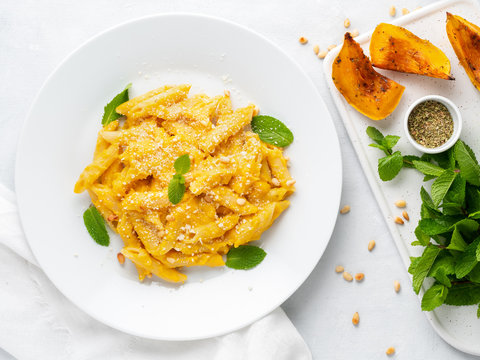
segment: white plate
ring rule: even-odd
[[[406,87],[404,94],[396,110],[383,121],[372,121],[353,109],[338,92],[331,78],[332,64],[340,49],[334,49],[324,61],[324,70],[331,93],[365,173],[387,222],[389,228],[406,268],[410,265],[410,256],[419,256],[424,248],[409,245],[415,239],[414,230],[419,219],[421,201],[419,195],[423,177],[419,172],[412,170],[404,170],[391,182],[383,182],[379,179],[377,171],[377,162],[381,152],[368,146],[371,141],[364,132],[368,125],[376,126],[385,134],[393,134],[401,136],[397,147],[404,154],[419,154],[406,138],[403,126],[404,116],[409,106],[420,97],[433,94],[444,96],[453,101],[459,108],[463,118],[463,129],[460,138],[470,145],[480,156],[480,124],[477,117],[480,112],[479,93],[472,84],[460,64],[448,39],[445,28],[446,11],[459,15],[476,24],[480,24],[480,7],[477,0],[448,0],[426,6],[392,22],[394,24],[405,27],[420,37],[428,39],[445,53],[450,60],[455,81],[451,81],[376,69]],[[435,330],[447,343],[462,351],[480,356],[480,322],[476,316],[477,306],[442,306],[425,314]],[[406,200],[410,221],[403,226],[396,225],[393,220],[395,216],[401,216],[399,209],[395,207],[394,201],[401,198]],[[372,31],[356,38],[367,55]],[[419,297],[424,296],[422,290]]]
[[[184,13],[147,17],[118,26],[93,38],[68,57],[49,78],[33,104],[20,140],[16,168],[16,186],[22,224],[34,254],[45,272],[62,293],[91,316],[117,329],[143,337],[168,340],[185,340],[212,337],[241,328],[264,316],[285,301],[305,280],[320,258],[329,240],[337,215],[341,189],[341,158],[337,136],[328,112],[317,90],[303,71],[277,47],[256,33],[227,21]],[[278,117],[292,129],[296,140],[287,150],[292,159],[291,173],[297,180],[298,193],[291,197],[292,205],[259,241],[268,254],[262,264],[249,271],[237,271],[226,268],[208,269],[189,269],[187,284],[179,286],[169,285],[157,279],[139,284],[133,265],[120,266],[115,258],[123,243],[115,234],[108,248],[99,246],[88,236],[81,215],[91,202],[87,194],[74,195],[73,186],[80,172],[91,160],[104,105],[129,82],[133,83],[131,97],[167,83],[190,83],[194,85],[193,92],[205,91],[210,95],[222,93],[224,89],[230,89],[235,107],[252,101],[260,107],[262,113]]]

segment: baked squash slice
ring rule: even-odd
[[[427,40],[422,39],[406,29],[401,27],[385,23],[382,23],[377,26],[372,35],[370,46],[370,56],[374,67],[402,72],[422,75],[449,80],[454,80],[450,75],[451,67],[449,59],[442,51]]]
[[[333,63],[332,68],[332,80],[339,91],[344,97],[348,103],[361,113],[373,120],[379,120],[383,119],[392,113],[398,104],[405,88],[401,85],[390,79],[380,74],[374,70],[370,61],[363,51],[359,44],[353,39],[348,31],[345,35],[343,46]]]
[[[457,15],[453,15],[447,12],[447,21],[446,28],[448,37],[453,48],[461,64],[464,68],[471,81],[476,88],[480,91],[480,27],[468,21]]]

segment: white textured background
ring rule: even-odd
[[[304,285],[282,306],[310,347],[315,359],[386,359],[385,350],[392,345],[398,350],[394,359],[477,359],[457,351],[445,343],[435,333],[420,310],[419,301],[412,291],[409,279],[358,162],[355,154],[327,90],[320,61],[313,55],[312,44],[317,43],[324,49],[331,44],[340,43],[344,32],[343,21],[347,16],[352,21],[351,29],[368,30],[380,22],[389,20],[389,6],[396,5],[398,14],[402,7],[413,9],[430,1],[405,0],[398,2],[379,0],[237,0],[145,0],[141,1],[117,0],[47,1],[43,0],[0,0],[0,144],[0,181],[13,190],[15,149],[20,129],[35,95],[47,77],[66,55],[95,34],[119,23],[149,14],[182,11],[208,14],[225,18],[249,27],[271,39],[295,59],[313,79],[331,112],[342,146],[344,178],[342,204],[350,204],[353,210],[349,214],[339,217],[332,239],[322,259]],[[333,270],[336,264],[342,264],[351,272],[364,272],[366,277],[363,283],[347,283]],[[352,327],[351,318],[355,310],[360,313],[360,326]],[[378,245],[372,253],[367,252],[367,242],[374,238]],[[309,46],[299,46],[297,39],[301,34],[310,40]],[[393,291],[393,282],[397,278],[403,286],[399,295]],[[0,350],[0,358],[9,356]]]

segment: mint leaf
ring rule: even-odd
[[[464,277],[477,265],[478,261],[476,256],[477,248],[480,242],[480,236],[477,239],[466,247],[465,251],[458,256],[456,263],[455,269],[455,273],[458,279],[460,279]]]
[[[477,314],[477,318],[479,318],[480,320],[480,304],[478,305]]]
[[[413,287],[414,291],[418,294],[421,287],[425,278],[429,272],[434,262],[440,251],[438,247],[432,245],[428,245],[425,249],[423,253],[415,267],[415,271],[413,275]]]
[[[439,284],[435,284],[426,291],[423,296],[421,304],[422,311],[431,311],[437,307],[443,304],[446,298],[448,293],[448,289],[443,285]]]
[[[457,284],[451,287],[445,300],[445,304],[458,306],[469,305],[474,305],[480,303],[480,284],[464,283],[460,283],[462,284]]]
[[[415,273],[416,269],[417,266],[421,258],[422,257],[410,257],[410,261],[411,261],[410,265],[408,269],[408,272],[413,275]]]
[[[266,252],[262,249],[256,246],[248,245],[242,245],[236,248],[232,247],[227,254],[226,266],[234,269],[245,270],[250,269],[256,266],[262,262],[266,255]]]
[[[442,234],[448,232],[453,231],[453,226],[460,220],[458,217],[448,216],[442,216],[441,218],[431,219],[423,219],[419,221],[419,227],[425,234],[430,236]]]
[[[420,227],[421,226],[417,226],[414,233],[415,233],[416,237],[420,243],[421,245],[426,246],[430,243],[430,236],[424,233]]]
[[[439,166],[445,169],[454,169],[455,167],[455,161],[453,148],[450,148],[450,149],[444,152],[437,154],[430,154],[431,159],[437,162]]]
[[[477,162],[472,150],[467,146],[460,140],[455,144],[454,150],[455,158],[459,166],[460,171],[463,178],[468,182],[473,185],[480,186],[480,167]]]
[[[170,182],[168,188],[168,196],[171,203],[175,205],[181,202],[185,192],[185,185],[181,181],[179,178],[174,176]],[[178,174],[180,176],[183,178],[183,176]]]
[[[480,283],[480,264],[477,264],[468,275],[468,279],[473,282]]]
[[[123,116],[115,111],[118,106],[124,103],[129,100],[129,96],[128,91],[132,84],[131,83],[126,86],[124,90],[115,96],[104,108],[104,113],[102,119],[102,125],[104,126],[117,119]]]
[[[445,170],[442,175],[437,178],[432,185],[431,192],[433,202],[435,206],[438,206],[442,201],[448,191],[454,180],[457,174],[451,170]]]
[[[465,198],[466,183],[465,179],[461,176],[456,176],[444,198],[444,204],[445,206],[445,202],[450,203],[454,203],[459,205],[463,205]]]
[[[378,159],[378,172],[381,180],[385,181],[389,181],[393,179],[399,173],[403,166],[403,158],[400,152],[398,151],[391,155]]]
[[[480,212],[480,193],[477,188],[471,185],[467,184],[466,187],[466,196],[465,196],[467,212],[470,213]]]
[[[470,213],[468,217],[472,219],[480,219],[480,211],[476,211],[478,212],[475,212],[471,214]]]
[[[429,175],[438,177],[438,176],[442,175],[445,170],[442,168],[438,166],[428,162],[415,160],[413,162],[414,167],[421,172],[426,175]]]
[[[184,154],[176,159],[174,163],[174,170],[175,168],[177,174],[183,175],[187,173],[190,169],[191,164],[189,154]]]
[[[252,131],[258,134],[260,139],[264,142],[270,144],[280,147],[285,147],[292,143],[294,139],[292,132],[288,128],[288,127],[279,120],[273,117],[265,115],[260,115],[252,117],[251,125]]]
[[[105,222],[102,216],[96,208],[96,207],[92,205],[84,212],[83,217],[84,223],[90,236],[94,239],[96,243],[102,246],[108,246],[110,241],[108,233],[105,226]]]
[[[370,148],[371,147],[377,148],[385,152],[386,155],[389,155],[388,149],[384,146],[379,144],[373,143],[369,144]]]
[[[467,244],[464,240],[459,230],[455,227],[450,243],[447,247],[447,249],[461,251],[464,252],[468,245]]]
[[[476,254],[476,258],[479,262],[480,260],[480,243],[478,247],[477,246]]]
[[[383,134],[377,129],[375,127],[369,126],[368,126],[366,130],[367,135],[378,144],[383,145],[382,143],[384,138]]]
[[[405,155],[404,157],[403,155],[404,167],[409,168],[414,168],[413,161],[415,160],[419,160],[421,159],[417,156],[411,155]]]
[[[390,135],[386,135],[382,141],[382,145],[383,145],[388,149],[390,150],[396,145],[400,138],[399,136]]]

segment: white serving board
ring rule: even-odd
[[[424,248],[411,246],[411,242],[415,240],[414,230],[419,221],[421,200],[419,194],[422,185],[429,187],[430,183],[423,183],[423,177],[417,170],[405,169],[392,181],[384,182],[379,179],[377,171],[377,162],[379,157],[383,156],[381,151],[368,146],[371,142],[365,132],[366,128],[371,125],[376,127],[385,134],[399,135],[401,138],[396,148],[404,154],[421,155],[408,142],[403,131],[403,118],[408,107],[418,98],[431,94],[442,95],[452,100],[460,109],[464,122],[461,137],[480,156],[480,92],[474,88],[464,70],[460,65],[446,34],[446,12],[461,16],[476,24],[480,24],[480,4],[475,0],[448,0],[432,4],[389,22],[406,28],[418,36],[429,40],[446,54],[450,60],[455,81],[436,79],[423,76],[376,69],[376,70],[406,87],[404,94],[396,110],[387,118],[381,121],[370,120],[350,106],[337,90],[331,78],[332,64],[340,50],[340,46],[332,50],[324,60],[324,70],[329,88],[342,119],[374,194],[385,217],[389,228],[406,268],[410,265],[410,256],[419,256]],[[444,305],[431,312],[424,312],[438,334],[449,344],[462,351],[475,355],[480,355],[480,321],[476,316],[477,306],[456,307]],[[394,202],[399,199],[405,199],[410,220],[403,225],[396,225],[393,220],[396,216],[401,216],[401,209],[396,208]],[[373,30],[356,38],[367,55],[371,36]],[[419,297],[423,295],[423,289]]]

